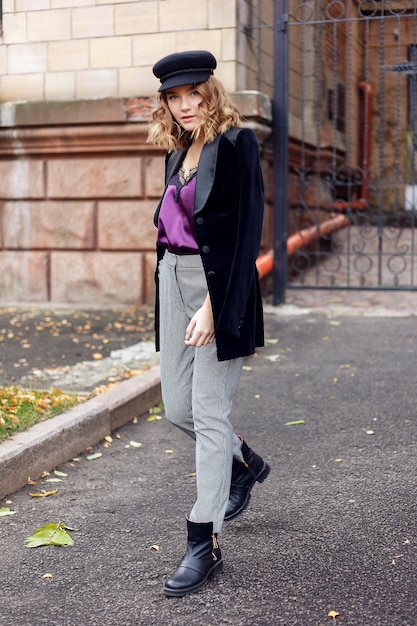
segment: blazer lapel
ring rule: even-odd
[[[168,185],[169,181],[174,174],[179,168],[183,159],[185,158],[186,151],[182,150],[174,151],[170,157],[167,165],[165,185]]]
[[[196,179],[196,185],[194,207],[194,215],[204,208],[213,186],[215,174],[218,150],[220,140],[220,136],[219,134],[212,143],[204,145],[200,156]]]
[[[154,223],[157,227],[159,213],[164,196],[169,182],[171,178],[174,174],[179,168],[183,159],[184,159],[186,151],[180,150],[172,153],[168,161],[166,168],[165,186],[164,191],[156,208],[154,215]]]

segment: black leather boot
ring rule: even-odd
[[[178,567],[171,578],[165,584],[164,589],[164,593],[169,596],[183,596],[194,592],[202,588],[207,581],[209,577],[219,574],[223,568],[223,564],[220,549],[217,542],[217,536],[213,534],[213,523],[195,523],[187,519],[188,539],[187,551]]]
[[[233,519],[247,508],[250,498],[250,492],[256,481],[262,483],[267,477],[270,472],[270,467],[263,459],[247,446],[244,440],[242,443],[242,451],[244,462],[240,462],[235,459],[233,460],[231,486],[229,500],[224,519],[227,521]]]

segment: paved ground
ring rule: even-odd
[[[185,545],[185,516],[194,498],[193,451],[189,441],[163,420],[147,421],[147,415],[113,433],[113,443],[101,442],[93,448],[103,456],[89,462],[86,453],[58,468],[66,474],[61,483],[40,482],[35,486],[27,486],[0,502],[17,513],[0,519],[0,551],[3,556],[0,577],[0,625],[5,626],[181,626],[185,625],[211,626],[320,626],[334,623],[328,612],[337,611],[336,624],[363,626],[415,626],[417,622],[417,538],[415,369],[416,357],[415,324],[416,294],[318,292],[289,292],[286,305],[278,310],[266,309],[267,346],[247,362],[234,412],[235,428],[272,464],[270,479],[254,489],[251,506],[243,515],[226,525],[220,539],[225,565],[224,572],[201,592],[181,599],[163,597],[161,586],[182,555]],[[38,527],[58,520],[74,528],[74,547],[25,548],[24,541]],[[30,497],[31,492],[59,487],[57,495],[41,498]],[[123,346],[114,341],[114,348],[129,347],[129,333]],[[92,349],[105,353],[103,341]],[[132,344],[140,339],[132,329]]]

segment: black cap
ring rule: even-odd
[[[171,54],[158,61],[153,67],[153,73],[161,82],[161,86],[158,91],[160,92],[172,88],[188,84],[198,84],[206,81],[213,72],[217,65],[216,59],[213,54],[207,51],[198,50]]]

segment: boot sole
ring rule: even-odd
[[[265,461],[263,467],[263,468],[255,478],[248,488],[248,493],[240,508],[233,512],[233,514],[224,517],[224,521],[229,521],[235,518],[243,512],[247,507],[249,503],[251,495],[250,493],[252,489],[256,482],[262,483],[268,476],[271,470],[269,465]]]
[[[202,588],[207,583],[208,579],[213,577],[221,573],[223,569],[223,561],[221,560],[215,564],[204,579],[197,584],[186,588],[175,590],[177,589],[171,589],[164,586],[163,591],[167,596],[172,597],[180,597],[196,592]]]

